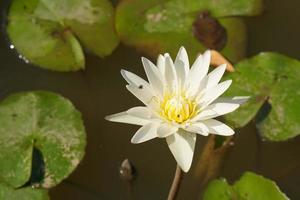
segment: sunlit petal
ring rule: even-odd
[[[214,103],[230,103],[242,105],[243,104],[247,101],[248,101],[250,97],[248,96],[238,96],[236,97],[221,97],[215,100]]]
[[[208,78],[206,88],[208,88],[208,89],[213,87],[217,85],[221,79],[226,69],[226,64],[222,64],[224,65],[221,65],[208,74]]]
[[[233,131],[230,127],[223,123],[217,120],[213,119],[210,119],[202,121],[208,128],[209,129],[209,133],[214,134],[225,136],[229,136],[234,134],[234,129]]]
[[[133,85],[127,85],[126,87],[132,94],[146,105],[152,104],[151,103],[151,102],[155,97],[150,91],[145,88],[140,88]]]
[[[183,86],[185,83],[185,81],[189,71],[189,62],[187,53],[184,47],[182,47],[180,48],[175,61],[175,67],[178,81],[181,86]]]
[[[140,106],[138,107],[134,107],[128,110],[127,113],[130,115],[135,116],[140,118],[149,119],[153,116],[153,114],[149,108],[148,107],[144,107]]]
[[[177,133],[173,134],[166,138],[167,142],[168,145],[174,157],[178,164],[184,172],[186,172],[190,169],[193,158],[194,151],[196,139],[196,134],[184,131],[185,130],[179,130]]]
[[[161,74],[164,76],[165,72],[165,57],[164,56],[160,54],[158,57],[157,62],[157,66]]]
[[[210,56],[210,51],[206,51],[203,55],[199,55],[196,60],[192,66],[190,71],[189,72],[186,85],[192,97],[193,96],[199,91],[199,86],[204,77],[206,77],[207,73],[208,73],[210,60],[211,54]]]
[[[208,106],[203,110],[196,116],[193,119],[193,121],[196,121],[209,119],[217,117],[232,112],[237,109],[240,105],[241,104],[229,103],[213,103]]]
[[[146,58],[143,57],[142,60],[143,65],[147,76],[151,86],[156,93],[161,96],[163,95],[164,81],[163,77],[158,68],[150,61]]]
[[[209,130],[207,126],[203,123],[199,122],[195,122],[197,123],[192,123],[191,125],[184,129],[187,131],[199,134],[204,136],[208,136],[209,134]]]
[[[200,106],[202,108],[206,107],[208,105],[218,98],[221,95],[228,89],[232,82],[231,80],[227,80],[215,86],[206,92],[203,97],[199,100]]]
[[[158,123],[149,123],[143,126],[137,131],[133,137],[132,136],[131,142],[136,144],[140,143],[153,139],[157,137],[157,129],[159,125]]]
[[[188,72],[189,68],[189,61],[187,52],[185,48],[183,47],[181,47],[178,52],[177,56],[175,60],[175,65],[180,61],[182,61],[184,64],[185,71]]]
[[[124,123],[138,125],[143,125],[147,124],[152,121],[146,119],[137,117],[130,115],[129,116],[127,112],[123,112],[119,113],[111,115],[105,117],[106,120],[114,122]]]
[[[171,56],[166,56],[165,61],[165,78],[167,87],[170,92],[175,92],[177,90],[178,86],[177,76],[176,72],[175,67],[171,58],[169,57]]]
[[[125,80],[126,80],[128,84],[133,85],[137,87],[140,87],[141,86],[149,88],[150,87],[149,83],[140,77],[133,73],[122,69],[121,72],[121,74]]]
[[[157,131],[157,133],[158,137],[159,137],[163,138],[175,133],[176,131],[177,133],[178,128],[175,126],[170,125],[172,124],[166,123],[162,123],[159,127]]]

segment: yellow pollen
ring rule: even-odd
[[[197,108],[196,110],[197,106],[196,102],[192,100],[187,98],[183,95],[166,95],[163,100],[161,104],[161,115],[168,120],[172,122],[181,123],[182,123],[190,119],[196,115],[198,109]]]

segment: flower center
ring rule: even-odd
[[[161,104],[161,116],[162,116],[171,122],[182,123],[195,116],[196,112],[197,105],[195,101],[192,100],[187,98],[183,95],[166,95],[163,100]]]

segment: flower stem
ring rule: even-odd
[[[173,181],[172,186],[171,186],[167,200],[175,200],[177,196],[181,183],[182,177],[183,179],[183,173],[181,169],[177,163],[177,165],[176,170]]]
[[[216,136],[214,135],[210,135],[202,151],[202,153],[199,160],[198,161],[196,169],[195,176],[199,178],[201,181],[201,187],[204,188],[208,182],[212,179],[217,177],[220,171],[228,151],[229,151],[234,144],[233,141],[233,136],[227,137],[223,142],[221,146],[217,147],[216,144]]]

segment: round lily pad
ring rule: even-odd
[[[175,56],[179,47],[184,45],[188,50],[193,60],[199,52],[202,52],[208,48],[219,50],[232,61],[236,62],[245,56],[247,35],[245,23],[237,16],[251,16],[260,14],[262,11],[262,0],[238,0],[240,1],[232,0],[219,1],[203,0],[150,0],[146,1],[140,0],[122,0],[117,7],[116,16],[116,29],[118,34],[123,42],[128,45],[133,46],[151,56],[155,57],[159,53],[169,52],[171,55]]]
[[[268,199],[277,200],[287,200],[289,199],[285,194],[281,192],[276,183],[272,181],[254,173],[250,172],[246,172],[240,179],[231,186],[227,182],[225,179],[215,180],[210,182],[207,187],[204,193],[203,200],[233,200],[231,199],[240,200],[264,200]]]
[[[0,132],[0,179],[9,185],[15,188],[30,185],[40,186],[44,188],[49,188],[54,186],[67,177],[77,166],[83,157],[86,143],[86,136],[84,127],[80,112],[76,110],[70,101],[59,95],[49,92],[37,91],[35,92],[27,92],[15,94],[8,97],[0,103],[0,121],[1,125]]]
[[[0,186],[0,199],[7,200],[50,200],[47,190],[43,189],[39,189],[28,187],[16,189],[12,188],[1,183]]]
[[[299,122],[300,116],[300,88],[298,87],[300,80],[300,61],[275,53],[262,53],[252,58],[247,59],[237,64],[235,73],[228,74],[225,78],[233,79],[233,84],[225,94],[229,96],[246,95],[251,96],[251,99],[243,105],[236,112],[226,115],[225,117],[234,127],[242,127],[250,121],[254,119],[259,131],[264,138],[273,141],[283,141],[294,137],[300,134],[300,126]]]
[[[85,68],[85,60],[82,47],[94,54],[101,57],[109,55],[115,48],[118,44],[118,38],[114,30],[114,9],[108,0],[25,0],[13,0],[9,8],[7,29],[8,35],[12,43],[21,55],[32,63],[44,68],[57,71],[74,71]]]

